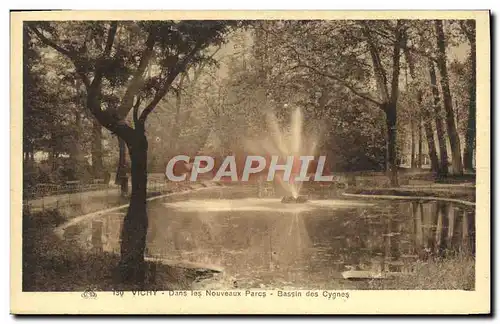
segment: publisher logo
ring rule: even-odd
[[[91,288],[88,288],[81,294],[82,298],[87,299],[96,299],[97,297],[97,295],[95,291]]]

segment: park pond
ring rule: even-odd
[[[330,198],[310,195],[310,201],[303,204],[282,204],[279,197],[256,198],[255,192],[243,188],[216,188],[160,198],[148,203],[149,227],[146,253],[148,258],[164,260],[168,263],[200,267],[221,271],[215,277],[196,283],[193,289],[275,288],[280,289],[313,289],[366,288],[366,280],[388,280],[399,277],[412,277],[417,265],[436,259],[454,258],[458,255],[475,256],[475,216],[474,207],[439,201],[391,200],[344,198],[340,195]],[[119,253],[120,228],[126,210],[107,213],[94,219],[85,219],[65,229],[64,238],[90,251],[101,251]]]

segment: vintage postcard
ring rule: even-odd
[[[11,12],[11,313],[19,314],[490,314],[490,12],[484,11],[94,11]]]

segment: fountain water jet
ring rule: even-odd
[[[295,181],[295,177],[300,173],[300,164],[298,160],[299,156],[313,156],[316,148],[316,141],[315,136],[310,135],[306,138],[303,132],[303,115],[300,108],[296,108],[291,115],[290,125],[287,127],[281,127],[277,118],[273,113],[268,113],[266,118],[269,131],[264,138],[248,140],[246,144],[247,149],[254,153],[261,153],[262,150],[269,155],[282,157],[293,156],[295,157],[289,181],[285,181],[281,176],[277,175],[275,178],[278,183],[287,193],[281,202],[286,203],[303,203],[307,201],[307,197],[299,195],[300,189],[302,185],[300,181]]]

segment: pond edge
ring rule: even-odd
[[[62,238],[64,231],[69,227],[77,224],[83,221],[91,219],[102,215],[111,212],[117,211],[128,207],[129,203],[122,205],[101,210],[95,212],[89,213],[75,217],[69,220],[58,226],[54,229],[54,233],[59,237]],[[213,185],[209,186],[197,188],[192,188],[188,190],[176,192],[172,192],[157,196],[151,197],[146,199],[147,202],[171,196],[190,193],[206,189],[212,189],[216,187],[222,188],[217,185]]]
[[[462,204],[468,206],[476,206],[475,202],[471,202],[469,201],[451,198],[436,197],[428,196],[405,196],[383,195],[360,194],[346,193],[342,193],[343,196],[350,197],[354,197],[374,199],[400,200],[421,200],[440,201],[457,203]]]

